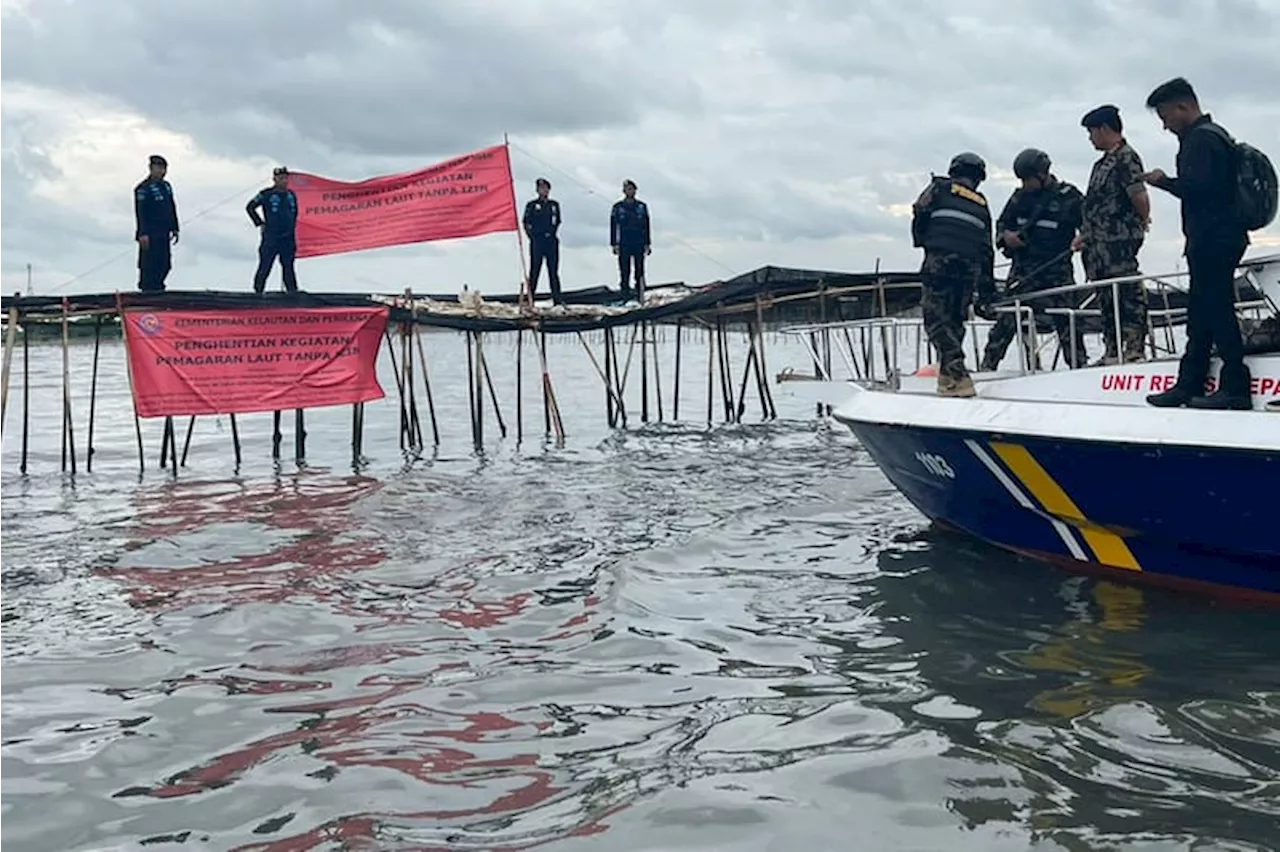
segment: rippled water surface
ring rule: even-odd
[[[1274,613],[1215,606],[1198,599],[1077,578],[933,530],[887,483],[846,430],[817,419],[797,384],[777,387],[780,420],[761,425],[753,396],[743,425],[705,427],[706,347],[687,342],[681,418],[704,422],[639,425],[611,433],[603,424],[604,391],[577,343],[559,340],[550,352],[569,438],[561,449],[544,443],[536,377],[525,371],[524,444],[488,425],[486,452],[473,453],[466,428],[465,352],[454,337],[431,345],[442,448],[408,463],[397,449],[395,392],[368,412],[365,467],[352,471],[348,409],[311,414],[307,465],[269,461],[269,415],[241,418],[245,463],[235,472],[226,419],[198,421],[186,466],[175,480],[156,471],[160,426],[144,423],[148,469],[140,479],[119,345],[103,349],[92,475],[83,473],[89,346],[74,347],[79,476],[59,471],[60,350],[33,348],[30,476],[18,475],[22,384],[19,354],[3,442],[3,839],[8,850],[168,849],[961,850],[1257,850],[1280,846],[1280,625]],[[802,354],[775,343],[769,369],[804,365]],[[509,406],[514,365],[493,366],[498,392]],[[514,345],[493,344],[494,358],[514,358]]]

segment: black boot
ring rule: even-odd
[[[1160,393],[1148,395],[1145,399],[1150,406],[1168,408],[1185,406],[1189,404],[1196,394],[1181,382],[1168,390]]]
[[[1244,364],[1232,365],[1224,365],[1221,372],[1218,388],[1210,395],[1199,395],[1191,399],[1188,404],[1191,408],[1211,410],[1251,410],[1251,373]]]

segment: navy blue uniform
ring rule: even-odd
[[[290,189],[278,189],[273,186],[258,193],[246,206],[246,210],[253,223],[261,228],[262,232],[259,250],[259,263],[254,279],[254,290],[258,293],[264,292],[267,279],[276,258],[280,260],[284,287],[287,292],[297,292],[297,283],[294,263],[296,256],[296,228],[298,205],[296,194]],[[260,207],[265,220],[257,212]]]
[[[645,281],[645,254],[651,243],[651,233],[649,212],[646,204],[638,199],[624,199],[613,204],[611,215],[611,246],[618,248],[620,287],[624,294],[629,294],[629,274],[633,266],[637,295],[642,298]]]
[[[559,256],[558,230],[561,223],[560,205],[553,199],[536,198],[527,202],[523,216],[523,226],[530,243],[530,295],[535,294],[543,262],[546,262],[553,302],[557,304],[561,303],[561,288],[558,270]]]
[[[138,289],[145,292],[160,292],[165,290],[165,280],[171,268],[171,236],[179,233],[179,225],[172,185],[165,179],[156,180],[149,177],[135,186],[135,241],[145,236],[149,240],[146,248],[139,244],[138,264],[139,274]]]

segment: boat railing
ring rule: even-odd
[[[1185,315],[1186,307],[1170,305],[1169,291],[1186,291],[1187,271],[1162,274],[1141,273],[1035,291],[1010,293],[994,305],[995,313],[1013,315],[1018,326],[1014,336],[1020,373],[1042,372],[1040,353],[1044,344],[1057,344],[1057,334],[1039,332],[1035,315],[1065,316],[1073,340],[1080,320],[1103,317],[1102,308],[1095,306],[1102,288],[1111,288],[1110,317],[1116,340],[1121,341],[1120,287],[1133,284],[1153,284],[1155,304],[1148,303],[1146,348],[1152,357],[1177,357],[1180,353],[1173,326]],[[934,360],[935,353],[924,331],[922,317],[917,315],[869,318],[790,326],[780,330],[801,340],[813,362],[813,379],[844,380],[875,386],[896,387],[902,375]],[[1242,263],[1243,277],[1263,295],[1257,300],[1239,301],[1239,277],[1237,281],[1237,316],[1254,319],[1280,315],[1279,282],[1259,281],[1259,271],[1265,268],[1274,276],[1280,268],[1274,257]],[[966,321],[966,340],[972,347],[975,363],[980,362],[979,331],[988,336],[996,321],[972,317]],[[1074,292],[1091,294],[1077,307],[1051,307],[1040,309],[1032,303]],[[1058,348],[1048,369],[1055,369],[1067,359]],[[1123,346],[1117,346],[1116,363],[1125,364]],[[840,376],[833,352],[846,370]]]

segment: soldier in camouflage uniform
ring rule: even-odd
[[[939,353],[938,393],[945,396],[972,397],[976,391],[966,367],[963,347],[967,309],[976,292],[982,306],[994,296],[992,224],[986,197],[976,189],[986,176],[985,162],[975,154],[967,152],[956,155],[951,161],[947,177],[935,177],[913,204],[912,231],[914,246],[926,249],[921,271],[922,284],[921,307],[925,330],[931,344]]]
[[[1015,175],[1023,181],[1007,202],[998,219],[996,243],[1012,261],[1009,277],[1010,285],[1003,295],[1006,300],[1018,294],[1069,286],[1075,283],[1072,244],[1081,222],[1083,196],[1077,188],[1053,176],[1049,155],[1039,149],[1029,148],[1019,153],[1013,164]],[[1068,316],[1045,313],[1047,308],[1076,308],[1081,300],[1079,292],[1025,300],[1023,306],[1033,308],[1038,331],[1051,329],[1056,332],[1063,357],[1071,368],[1085,367],[1087,357],[1079,327],[1073,340]],[[980,367],[983,372],[996,370],[1026,317],[1020,321],[1011,311],[1001,314],[989,335]],[[1028,341],[1024,335],[1025,354],[1031,364],[1037,363]]]
[[[1087,129],[1094,148],[1104,153],[1093,165],[1083,207],[1083,225],[1074,247],[1081,251],[1087,279],[1100,280],[1131,276],[1139,273],[1138,254],[1150,224],[1150,201],[1143,180],[1144,168],[1141,158],[1122,136],[1122,123],[1117,106],[1105,105],[1088,112],[1080,123]],[[1116,309],[1111,285],[1098,289],[1106,351],[1100,364],[1118,363],[1117,352],[1122,350],[1124,362],[1142,361],[1147,333],[1146,291],[1140,281],[1118,285],[1121,348],[1116,343]]]

